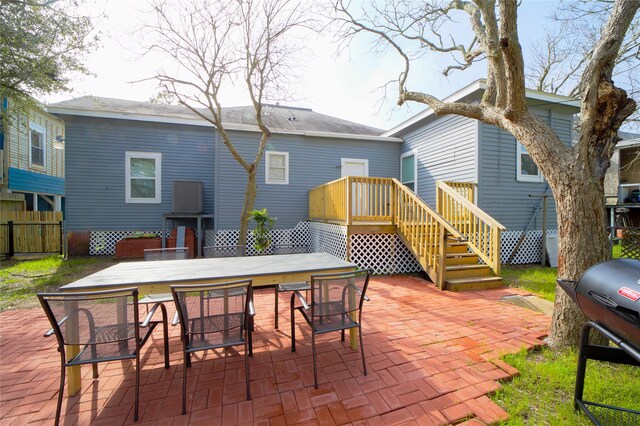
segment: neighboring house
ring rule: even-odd
[[[117,233],[106,237],[108,243],[131,231],[159,231],[162,226],[162,214],[172,212],[172,182],[176,180],[195,180],[204,182],[204,212],[214,214],[213,226],[217,232],[238,229],[245,189],[246,172],[234,159],[210,124],[181,107],[94,97],[82,97],[49,106],[48,110],[66,122],[67,199],[67,229],[86,242],[91,231],[112,231]],[[279,228],[292,229],[308,219],[308,192],[311,188],[341,177],[345,172],[391,177],[398,177],[401,139],[379,136],[381,130],[313,112],[309,109],[270,106],[265,109],[265,121],[273,132],[257,172],[258,190],[255,208],[267,208]],[[255,123],[252,106],[224,109],[224,121],[238,151],[251,162],[255,156],[260,133]],[[139,167],[149,167],[142,173]]]
[[[55,149],[59,146],[62,147],[65,134],[65,126],[62,120],[37,107],[31,107],[27,114],[8,115],[7,112],[10,108],[9,100],[4,100],[1,113],[4,125],[0,131],[0,207],[5,210],[56,211],[62,211],[65,192],[65,162],[63,149]]]
[[[619,226],[640,226],[640,135],[636,134],[620,132],[620,136],[624,138],[616,145],[610,166],[605,177],[605,197],[607,206],[609,206],[611,226],[616,225],[615,217],[611,214],[618,207],[623,209],[618,209],[619,213],[623,214],[617,224]]]
[[[476,204],[508,229],[502,236],[502,260],[507,261],[524,230],[528,233],[527,240],[520,244],[519,257],[539,254],[542,221],[541,196],[548,195],[547,219],[546,229],[553,233],[557,229],[555,207],[550,190],[542,175],[522,145],[509,133],[494,126],[482,123],[474,119],[452,115],[436,116],[432,109],[427,109],[383,134],[383,136],[398,137],[403,139],[401,158],[401,182],[408,182],[429,205],[436,206],[436,180],[477,183]],[[563,142],[569,145],[571,141],[572,116],[579,111],[579,102],[567,97],[535,91],[527,89],[527,100],[530,108],[547,124],[551,126]],[[486,86],[481,79],[449,96],[446,101],[479,102]]]

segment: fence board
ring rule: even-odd
[[[13,227],[14,239],[13,243],[14,253],[18,254],[23,253],[58,253],[62,244],[61,237],[61,222],[63,218],[62,212],[42,212],[21,211],[17,212],[0,212],[0,254],[7,254],[9,251],[9,222],[13,222]]]

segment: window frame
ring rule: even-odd
[[[46,137],[46,127],[39,124],[30,122],[29,125],[29,166],[33,168],[46,169],[47,160]],[[33,147],[32,134],[33,130],[42,134],[42,164],[38,164],[33,162]]]
[[[156,152],[147,152],[125,151],[125,201],[128,205],[129,203],[152,204],[161,204],[162,182],[162,153]],[[154,159],[156,168],[154,178],[156,183],[155,190],[155,198],[139,198],[131,196],[131,159],[140,159]]]
[[[539,167],[536,165],[538,172],[537,176],[534,176],[522,173],[522,155],[524,155],[523,150],[527,153],[525,154],[530,156],[530,155],[524,146],[518,141],[516,141],[516,180],[523,182],[537,182],[535,183],[543,182],[544,178]]]
[[[418,183],[417,160],[417,149],[412,149],[401,154],[400,159],[400,179],[399,179],[402,184],[406,186],[402,178],[402,169],[403,159],[410,156],[414,156],[414,180],[407,183],[413,182],[414,189],[413,190],[414,194],[417,194],[418,190]]]
[[[284,185],[289,185],[289,152],[271,151],[265,151],[265,184]],[[284,181],[280,181],[278,180],[274,181],[269,172],[271,167],[270,164],[270,158],[272,155],[277,156],[284,156],[285,161],[284,170]]]

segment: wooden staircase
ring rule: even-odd
[[[396,179],[386,178],[354,177],[350,176],[322,185],[311,190],[309,194],[309,207],[310,219],[356,227],[363,225],[381,224],[392,227],[439,289],[456,291],[499,287],[504,285],[500,276],[500,232],[506,229],[474,204],[475,184],[458,182],[437,182],[437,203],[435,211],[415,194]]]

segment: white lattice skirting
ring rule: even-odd
[[[517,253],[510,264],[520,264],[539,263],[541,259],[542,230],[532,230],[527,232],[526,236],[521,244]],[[506,263],[520,238],[523,231],[506,231],[501,234],[501,262]],[[558,231],[556,230],[547,230],[547,236],[556,236]]]
[[[325,252],[342,259],[346,259],[347,247],[347,227],[335,224],[329,224],[314,222],[309,222],[309,231],[311,246],[311,252]]]
[[[357,264],[361,268],[371,269],[377,274],[391,274],[421,272],[422,268],[413,255],[405,245],[398,235],[394,234],[356,234],[350,236],[351,248],[351,261]]]

